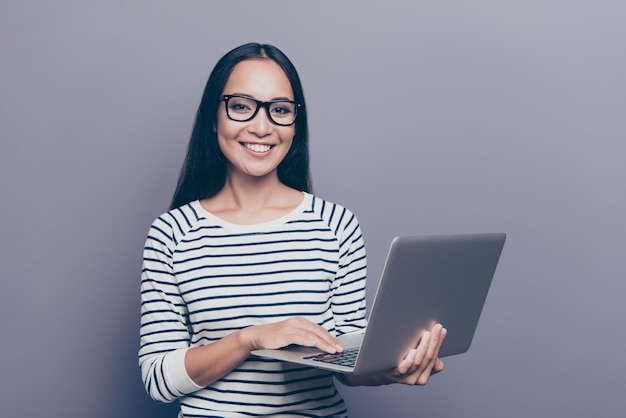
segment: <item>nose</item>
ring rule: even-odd
[[[269,117],[267,113],[267,108],[263,109],[260,109],[255,116],[250,122],[249,131],[255,134],[260,137],[268,135],[272,132],[273,128],[273,124]]]

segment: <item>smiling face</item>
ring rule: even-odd
[[[218,109],[216,129],[218,144],[222,152],[230,163],[228,176],[239,175],[258,177],[277,176],[277,167],[287,154],[291,146],[295,132],[295,126],[280,126],[275,124],[269,119],[265,109],[260,109],[253,119],[246,122],[234,121],[228,118],[225,107],[225,103],[221,102]],[[235,66],[223,90],[223,95],[243,95],[262,101],[281,99],[295,100],[290,82],[280,66],[270,59],[242,61]]]

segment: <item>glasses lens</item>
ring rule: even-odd
[[[228,116],[232,119],[238,121],[247,121],[255,114],[257,105],[255,101],[244,97],[240,97],[234,96],[235,97],[230,97],[226,103],[227,107]]]
[[[291,125],[295,121],[296,115],[296,106],[294,103],[286,101],[284,102],[278,101],[280,102],[273,102],[269,104],[269,114],[274,123],[281,125]]]

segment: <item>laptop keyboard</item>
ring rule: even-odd
[[[340,353],[331,354],[325,353],[304,357],[307,359],[312,359],[316,361],[324,362],[348,367],[352,367],[355,365],[356,359],[360,348],[353,348],[351,349],[347,349]]]

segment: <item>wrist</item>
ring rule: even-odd
[[[252,326],[241,329],[237,333],[237,335],[240,346],[249,352],[257,349],[254,338],[253,333]]]

